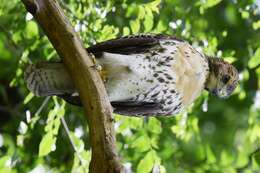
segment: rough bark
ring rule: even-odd
[[[78,91],[85,110],[89,126],[92,151],[92,157],[90,165],[90,173],[112,173],[123,172],[115,147],[115,137],[112,113],[112,109],[109,101],[102,81],[97,71],[91,67],[93,63],[91,58],[86,51],[79,37],[75,32],[69,21],[65,16],[57,0],[22,0],[26,8],[33,16],[48,37],[52,44],[63,61],[71,76]]]

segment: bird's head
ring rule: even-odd
[[[205,89],[207,90],[214,95],[215,95],[221,98],[226,98],[230,96],[236,87],[238,83],[238,72],[236,68],[232,65],[225,61],[219,58],[210,58],[209,56],[208,60],[209,64],[209,73],[208,78],[205,85]]]

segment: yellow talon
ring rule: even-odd
[[[103,82],[106,82],[107,80],[108,72],[107,71],[103,69],[104,70],[99,71],[99,73]]]

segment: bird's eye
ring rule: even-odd
[[[229,79],[230,81],[230,76],[229,75],[225,75],[222,77],[222,81],[224,84],[228,83]]]

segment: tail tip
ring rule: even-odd
[[[40,96],[39,91],[39,87],[36,80],[36,76],[38,75],[37,72],[36,65],[32,64],[31,64],[29,65],[28,65],[24,73],[24,79],[26,83],[27,87],[30,91],[34,93],[34,95],[39,96]]]

